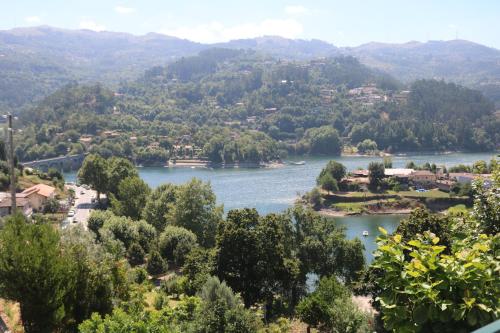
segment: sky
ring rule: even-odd
[[[117,31],[141,35],[150,32],[156,32],[204,43],[224,42],[232,39],[256,37],[266,35],[275,35],[289,38],[320,39],[338,46],[355,46],[372,41],[392,43],[415,41],[465,39],[500,49],[500,0],[342,0],[252,0],[248,1],[232,0],[37,0],[0,0],[0,30],[20,27],[46,25],[63,28]]]

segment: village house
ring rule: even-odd
[[[11,200],[11,194],[6,192],[0,192],[0,217],[3,217],[12,214],[11,207],[12,207]],[[16,196],[16,204],[17,210],[26,216],[30,216],[32,213],[32,208],[28,199],[18,193]]]
[[[42,184],[37,184],[25,190],[19,194],[20,198],[25,198],[29,203],[32,209],[36,211],[40,211],[43,207],[47,200],[55,197],[56,191],[54,187],[48,185]]]
[[[436,174],[432,173],[431,171],[425,170],[417,170],[412,172],[409,176],[409,178],[413,183],[422,185],[426,185],[435,184],[437,178]]]

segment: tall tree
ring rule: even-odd
[[[209,183],[204,183],[200,180],[195,178],[189,182],[179,187],[176,199],[175,204],[168,214],[168,218],[177,226],[183,227],[193,232],[197,237],[199,244],[209,248],[215,244],[215,236],[218,223],[222,220],[222,206],[216,206],[216,198]]]
[[[52,332],[61,326],[64,319],[68,314],[68,309],[65,305],[65,299],[74,291],[75,283],[75,268],[69,257],[62,252],[59,244],[60,238],[58,232],[48,224],[30,224],[19,214],[7,219],[4,228],[0,233],[0,294],[2,298],[19,302],[24,331],[28,333],[35,332]]]
[[[86,157],[78,173],[78,177],[80,182],[91,186],[95,190],[97,191],[97,200],[100,201],[100,194],[106,192],[108,188],[109,180],[108,165],[105,159],[98,155],[92,154]]]
[[[138,177],[127,177],[119,182],[117,196],[111,195],[111,204],[115,213],[115,214],[129,217],[136,220],[140,219],[150,193],[150,188],[143,180]]]

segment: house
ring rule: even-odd
[[[416,170],[418,171],[414,171],[409,175],[409,179],[415,183],[420,184],[428,184],[435,183],[437,178],[436,174],[433,173],[427,170]]]
[[[11,214],[11,197],[10,193],[4,192],[0,192],[0,218]],[[16,198],[16,204],[17,210],[21,212],[26,216],[30,216],[32,213],[32,208],[28,200],[24,197],[17,193]]]
[[[452,179],[461,184],[469,184],[476,180],[480,178],[488,179],[491,178],[491,174],[483,174],[463,173],[449,173],[449,178]]]
[[[42,184],[37,184],[27,189],[20,193],[20,198],[26,198],[29,202],[31,208],[37,211],[41,210],[48,199],[55,197],[56,191],[54,187],[48,185]]]

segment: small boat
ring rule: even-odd
[[[369,232],[365,230],[365,232],[364,230],[362,234],[365,238],[366,237],[369,235]]]
[[[300,161],[296,162],[290,162],[291,165],[304,165],[307,163],[304,161]]]

